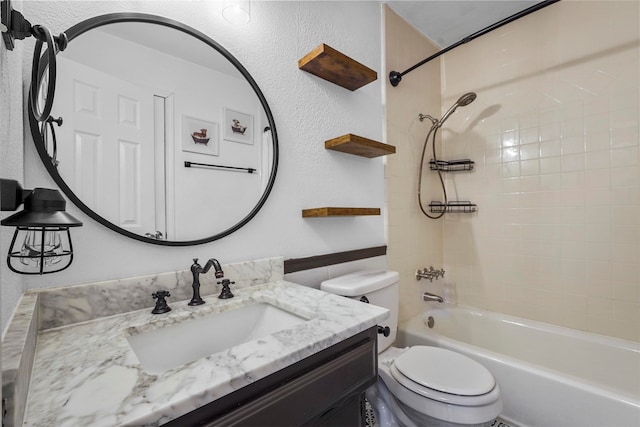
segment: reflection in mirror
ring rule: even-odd
[[[243,75],[234,64],[210,45],[184,31],[150,22],[115,22],[82,32],[71,40],[67,49],[59,54],[56,97],[51,116],[63,118],[63,124],[55,129],[57,144],[57,168],[47,165],[55,179],[57,175],[84,206],[108,222],[111,228],[135,238],[161,244],[187,244],[215,240],[244,225],[260,208],[273,184],[277,162],[277,141],[272,137],[273,121],[266,102],[248,74]],[[49,130],[44,138],[34,137],[42,158],[44,141],[48,143],[48,156],[52,157],[51,134]]]

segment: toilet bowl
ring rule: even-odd
[[[374,410],[380,427],[471,426],[489,426],[502,410],[499,387],[493,376],[484,366],[465,356],[443,348],[424,346],[398,348],[391,346],[396,337],[399,299],[398,272],[376,270],[353,273],[322,282],[322,290],[384,307],[390,310],[390,316],[386,325],[391,333],[386,337],[382,334],[378,336],[378,371],[380,381],[367,391],[367,397]]]
[[[489,425],[501,413],[502,407],[499,388],[492,374],[483,366],[467,357],[449,350],[436,347],[422,346],[415,346],[401,349],[393,347],[387,349],[379,355],[379,375],[381,382],[391,395],[393,402],[387,402],[392,406],[397,404],[396,413],[400,410],[409,418],[398,425],[413,426],[442,426],[455,425],[476,426]]]

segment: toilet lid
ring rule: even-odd
[[[484,366],[461,354],[443,348],[426,346],[414,346],[395,359],[393,364],[402,375],[414,382],[422,386],[445,393],[463,396],[476,396],[488,393],[495,388],[495,380],[493,376]]]

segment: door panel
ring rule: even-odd
[[[75,190],[78,197],[92,209],[101,212],[107,220],[136,234],[156,233],[156,191],[164,192],[164,188],[155,188],[165,179],[157,179],[155,169],[158,155],[164,156],[163,149],[157,154],[154,112],[154,91],[150,88],[131,83],[67,59],[61,58],[58,62],[58,91],[73,93],[72,97],[56,97],[56,104],[60,103],[60,111],[73,111],[64,120],[63,125],[57,130],[59,143],[58,151],[59,171]],[[72,145],[65,141],[76,141]]]

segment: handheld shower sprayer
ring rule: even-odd
[[[442,117],[439,122],[440,127],[447,120],[450,115],[454,113],[456,109],[460,106],[467,106],[476,99],[477,95],[473,92],[469,92],[461,96],[456,102]]]
[[[477,96],[474,92],[470,92],[461,96],[454,104],[454,105],[447,110],[440,120],[438,120],[429,115],[419,114],[419,120],[422,121],[426,118],[430,120],[433,126],[441,127],[446,120],[453,114],[458,107],[463,106],[467,106],[475,100]]]

